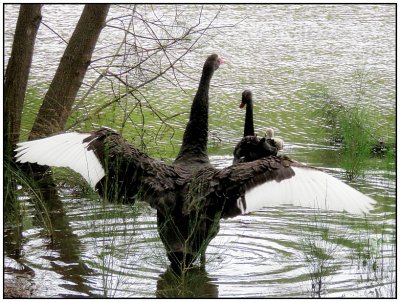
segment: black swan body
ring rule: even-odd
[[[240,108],[246,107],[245,121],[244,128],[244,133],[243,138],[239,141],[235,147],[233,155],[234,155],[233,163],[248,162],[272,155],[276,156],[278,152],[279,148],[276,144],[273,138],[268,137],[258,138],[255,134],[254,130],[253,113],[253,100],[252,93],[249,89],[242,92],[242,98]]]
[[[222,61],[217,55],[211,55],[206,60],[198,90],[193,102],[189,121],[186,128],[180,152],[172,165],[153,159],[125,141],[121,136],[111,130],[104,128],[88,133],[65,133],[34,141],[25,142],[18,145],[16,157],[20,163],[28,162],[52,166],[68,167],[81,174],[85,179],[100,195],[109,200],[133,203],[137,200],[143,200],[157,210],[157,224],[159,233],[172,267],[181,270],[192,265],[195,260],[205,251],[210,241],[218,232],[221,218],[229,218],[254,211],[264,206],[288,204],[343,211],[360,214],[370,210],[375,201],[333,177],[315,168],[305,166],[286,157],[271,156],[255,161],[233,165],[220,170],[214,168],[210,165],[207,153],[208,103],[208,90],[211,77]]]

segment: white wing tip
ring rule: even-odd
[[[361,215],[369,213],[372,209],[376,201],[330,175],[319,170],[305,167],[291,167],[296,174],[292,177],[278,182],[274,180],[264,183],[253,188],[246,192],[245,196],[246,204],[246,214],[255,211],[265,206],[290,205],[312,208],[331,211],[345,211],[349,213]]]
[[[87,146],[89,142],[83,144],[83,140],[92,134],[87,133],[69,132],[37,140],[18,143],[15,151],[17,152],[15,156],[17,162],[26,163],[26,162],[35,163],[40,165],[44,165],[69,168],[77,172],[82,175],[92,188],[95,188],[98,181],[105,176],[105,172],[100,162],[92,150],[87,150]]]

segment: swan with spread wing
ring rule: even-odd
[[[67,167],[77,172],[102,196],[110,201],[121,201],[132,204],[137,200],[143,200],[157,211],[157,228],[173,268],[182,270],[193,265],[194,261],[201,256],[202,264],[205,259],[205,251],[209,243],[218,233],[221,219],[229,218],[248,213],[267,206],[288,204],[361,214],[373,209],[374,200],[328,174],[285,157],[272,155],[254,161],[235,164],[223,169],[216,169],[210,163],[207,151],[209,91],[211,77],[224,61],[214,53],[208,57],[204,65],[198,89],[193,101],[189,119],[178,156],[171,165],[152,158],[130,144],[114,131],[104,128],[87,133],[72,132],[60,134],[38,140],[19,143],[15,153],[17,161],[23,163],[27,162],[50,166]]]

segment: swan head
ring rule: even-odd
[[[284,141],[280,138],[274,137],[274,130],[272,128],[268,128],[267,127],[265,136],[267,139],[271,139],[274,143],[277,150],[283,150]]]
[[[216,54],[213,54],[209,55],[204,65],[204,68],[210,69],[214,71],[218,69],[220,66],[220,65],[224,63],[224,62],[223,58],[220,57]]]
[[[252,92],[249,90],[244,90],[242,94],[242,98],[240,106],[240,108],[242,108],[247,105],[252,103],[253,101],[252,96]]]
[[[279,150],[283,150],[284,142],[282,139],[278,138],[274,137],[276,138],[273,138],[273,139],[278,150],[279,152]]]
[[[274,130],[271,128],[267,128],[266,131],[266,137],[269,138],[273,138],[274,136]]]

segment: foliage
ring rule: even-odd
[[[363,172],[370,158],[377,156],[386,157],[388,166],[393,159],[395,145],[392,133],[393,126],[390,120],[388,122],[382,123],[388,119],[377,111],[372,104],[371,101],[366,99],[368,95],[368,90],[371,89],[369,78],[365,72],[357,70],[352,77],[354,86],[351,95],[345,98],[341,97],[332,88],[325,84],[311,82],[306,85],[300,96],[314,105],[311,114],[314,119],[318,121],[325,135],[328,136],[331,142],[340,146],[340,154],[342,167],[346,170],[346,174],[349,179],[353,179],[363,175]]]
[[[342,164],[347,173],[348,179],[353,179],[362,174],[366,161],[369,157],[374,143],[373,139],[374,135],[371,135],[370,131],[375,131],[373,125],[367,123],[372,120],[368,118],[368,112],[361,108],[355,106],[349,108],[341,113],[338,120],[342,136],[342,157],[343,161]]]

